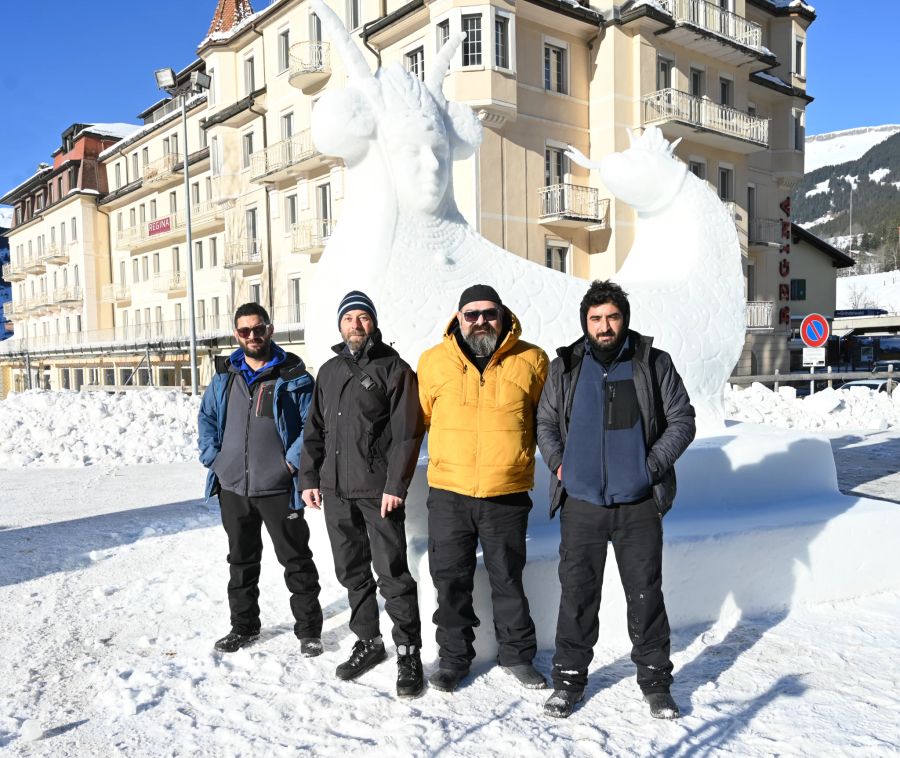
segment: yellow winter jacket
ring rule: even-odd
[[[457,317],[452,318],[441,343],[423,353],[418,364],[419,395],[426,426],[429,430],[428,447],[429,458],[428,479],[429,486],[473,497],[484,498],[526,491],[533,488],[536,438],[536,410],[548,370],[548,358],[542,349],[519,339],[522,327],[510,311],[511,327],[482,374],[461,349],[456,339]]]

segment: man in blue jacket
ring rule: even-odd
[[[318,575],[309,544],[310,529],[304,519],[296,475],[299,465],[303,429],[313,393],[314,382],[300,358],[286,352],[272,340],[273,328],[266,310],[255,302],[239,306],[234,317],[234,335],[240,347],[231,354],[223,372],[216,374],[205,392],[199,415],[200,460],[208,469],[206,496],[218,494],[223,525],[228,536],[230,575],[228,594],[231,617],[231,632],[214,643],[218,652],[234,652],[254,641],[260,633],[259,582],[262,548],[261,527],[265,523],[291,595],[291,607],[295,620],[294,631],[300,642],[301,654],[307,657],[322,654],[321,632],[323,617],[318,597],[320,589]]]
[[[598,615],[608,543],[612,542],[626,598],[628,627],[638,682],[653,718],[677,718],[680,710],[671,696],[670,630],[662,590],[662,517],[673,503],[676,487],[674,465],[695,437],[695,412],[669,354],[652,347],[652,339],[629,329],[630,308],[626,293],[612,281],[594,281],[582,301],[580,311],[583,334],[574,344],[557,350],[537,411],[537,438],[542,457],[551,470],[551,515],[561,507],[560,581],[561,593],[552,676],[555,690],[543,707],[548,715],[566,718],[582,698],[599,630]]]

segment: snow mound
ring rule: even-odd
[[[798,398],[794,387],[780,387],[778,393],[758,382],[747,388],[726,386],[726,416],[731,419],[783,428],[829,431],[845,429],[880,430],[900,426],[900,391],[895,392],[892,397],[885,393],[857,387],[847,390],[824,389],[804,398]]]
[[[0,403],[0,427],[7,432],[0,444],[0,468],[35,467],[78,467],[96,464],[149,464],[183,462],[197,459],[197,418],[199,399],[174,390],[146,389],[119,394],[87,392],[31,390],[10,396]]]

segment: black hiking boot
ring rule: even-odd
[[[424,688],[424,682],[422,665],[418,648],[414,646],[401,645],[397,647],[398,659],[397,696],[402,697],[415,697],[421,694]]]
[[[353,680],[387,658],[381,636],[369,640],[357,640],[347,661],[339,665],[336,670],[336,676],[342,680]]]
[[[649,704],[651,716],[658,719],[676,719],[680,717],[680,711],[678,706],[669,693],[665,692],[659,693],[650,693],[644,695],[644,700]]]
[[[453,692],[461,682],[469,673],[468,669],[464,670],[440,668],[429,677],[429,684],[433,689],[444,692]]]
[[[531,663],[522,663],[505,666],[500,666],[503,670],[512,675],[525,687],[529,689],[544,689],[548,686],[545,678],[539,673]]]
[[[323,644],[320,638],[316,637],[307,637],[303,638],[300,638],[300,646],[301,656],[306,658],[320,656],[323,652]]]
[[[544,704],[544,712],[546,715],[558,718],[566,718],[570,716],[573,711],[576,704],[582,700],[583,696],[583,690],[562,690],[556,689]]]
[[[259,633],[249,634],[243,634],[231,632],[214,643],[214,649],[219,652],[228,653],[232,653],[242,648],[251,644],[258,639]]]

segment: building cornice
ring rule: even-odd
[[[849,256],[802,227],[792,222],[791,227],[792,241],[800,240],[806,242],[833,260],[833,266],[836,268],[847,268],[856,264],[853,258]]]
[[[774,16],[784,17],[794,15],[800,16],[811,22],[815,20],[817,16],[815,12],[805,5],[780,6],[775,4],[769,0],[746,0],[747,4],[751,5],[767,12]]]
[[[808,104],[814,101],[814,97],[809,95],[803,90],[792,86],[786,83],[780,84],[768,78],[757,75],[765,72],[752,72],[749,78],[751,82],[789,96],[798,98],[803,100]]]

